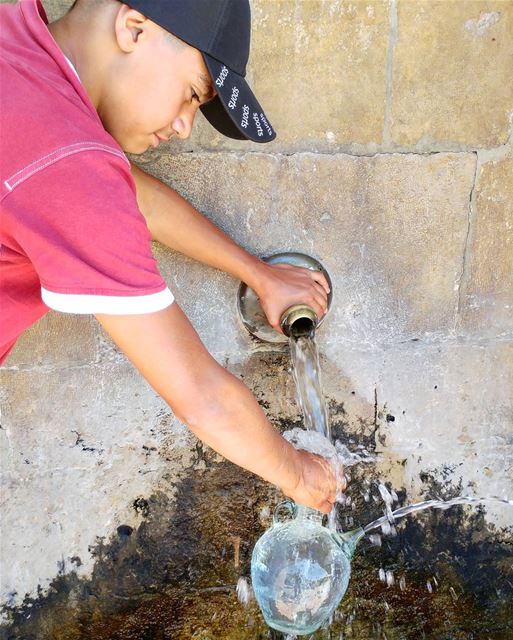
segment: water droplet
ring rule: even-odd
[[[382,543],[382,540],[381,535],[377,534],[370,534],[369,537],[370,542],[375,546],[381,547]]]
[[[259,516],[260,520],[263,521],[267,520],[270,516],[270,510],[269,506],[264,506],[261,510]]]
[[[237,583],[236,590],[238,599],[242,604],[246,605],[253,597],[253,593],[252,589],[248,583],[248,580],[244,577],[240,577]]]

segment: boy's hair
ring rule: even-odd
[[[72,11],[75,7],[80,6],[86,8],[89,10],[105,5],[114,1],[120,1],[118,0],[75,0],[69,11]],[[187,44],[182,40],[168,31],[167,30],[165,34],[167,40],[177,49],[182,49],[187,47]]]

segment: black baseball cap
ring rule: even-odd
[[[211,76],[217,94],[214,99],[200,107],[205,117],[219,132],[228,137],[241,140],[246,139],[261,143],[272,141],[277,135],[245,79],[250,47],[251,19],[249,0],[127,0],[127,4],[169,32],[201,52]]]

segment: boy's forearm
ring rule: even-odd
[[[217,268],[254,287],[267,267],[263,262],[240,247],[219,228],[199,212],[179,194],[161,181],[148,174],[138,167],[132,164],[132,174],[136,183],[138,204],[145,218],[153,239],[181,253],[212,267]]]
[[[208,401],[204,396],[201,403],[203,407],[197,407],[197,414],[184,419],[193,433],[206,444],[227,459],[278,486],[286,493],[292,492],[299,480],[300,472],[297,451],[273,428],[254,397],[244,384],[226,372],[223,381],[211,385],[211,391],[216,395]]]

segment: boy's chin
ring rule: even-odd
[[[124,152],[130,154],[139,155],[145,153],[148,149],[152,147],[151,141],[149,142],[147,138],[129,139],[113,136],[117,142]]]
[[[134,155],[140,155],[145,153],[148,149],[152,148],[152,144],[147,144],[125,143],[120,145],[124,152]]]

